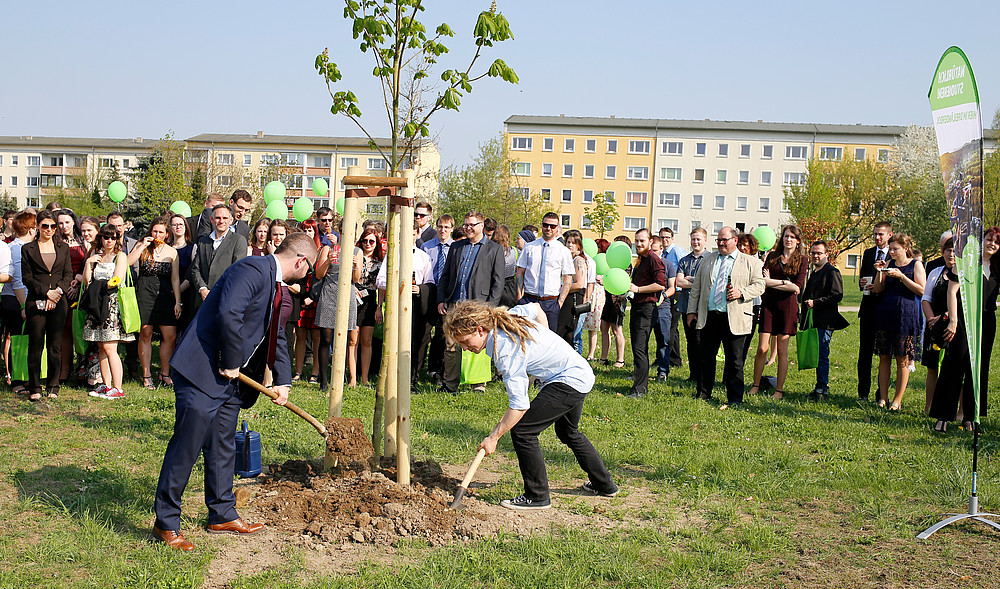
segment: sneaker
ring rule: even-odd
[[[118,388],[108,388],[102,396],[102,398],[113,400],[121,399],[125,397],[125,394],[123,390]]]
[[[105,384],[100,384],[95,389],[88,392],[88,396],[99,398],[103,398],[108,388]]]
[[[502,507],[513,510],[524,510],[524,511],[549,509],[551,506],[550,500],[532,500],[527,498],[523,495],[511,499],[503,500],[500,504]]]
[[[486,383],[482,383],[478,384],[473,387],[473,391],[477,393],[482,393],[486,392],[487,388],[487,387]]]
[[[616,486],[613,485],[613,490],[608,492],[602,492],[596,489],[596,488],[590,480],[589,480],[583,484],[581,488],[585,491],[595,495],[599,495],[607,497],[612,497],[618,494],[619,490]]]

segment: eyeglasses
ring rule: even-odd
[[[104,240],[108,240],[117,241],[118,238],[113,236],[102,236],[101,239]]]
[[[429,216],[429,214],[421,213],[414,213],[414,217],[417,218],[423,218]]]
[[[305,255],[299,254],[298,257],[304,259],[307,265],[308,269],[308,271],[310,274],[314,272],[314,268],[312,262]]]
[[[49,224],[48,223],[39,225],[40,229],[55,229],[57,225],[53,224]]]
[[[369,244],[375,244],[376,242],[376,240],[372,239],[366,239],[362,241],[362,243]]]
[[[333,219],[331,218],[319,218],[318,220],[321,222],[327,223],[331,223]]]
[[[716,239],[717,243],[724,243],[737,238],[735,237],[730,237],[728,238],[718,238]]]
[[[465,227],[475,227],[475,226],[483,223],[481,220],[480,222],[470,223],[467,222],[462,225]]]
[[[545,228],[553,229],[558,227],[558,224],[542,223],[542,226]]]

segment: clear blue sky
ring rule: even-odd
[[[443,165],[467,163],[480,143],[502,130],[502,121],[512,114],[599,116],[884,124],[931,123],[926,95],[937,60],[946,48],[956,43],[967,52],[978,80],[987,125],[1000,102],[1000,3],[995,0],[947,3],[923,1],[754,2],[578,1],[499,0],[498,6],[511,23],[516,39],[497,45],[482,63],[501,57],[519,73],[519,86],[483,79],[464,100],[461,112],[436,115],[431,124],[438,136]],[[0,24],[0,135],[39,135],[156,138],[171,130],[180,138],[203,132],[253,132],[324,135],[358,135],[351,121],[329,114],[329,97],[312,61],[327,45],[345,75],[341,85],[362,97],[366,120],[377,134],[385,135],[386,124],[370,59],[359,54],[338,1],[268,2],[53,2],[41,11],[34,2],[7,2]],[[444,20],[457,32],[440,66],[465,66],[472,52],[471,30],[479,11],[489,8],[489,1],[428,0],[423,20],[430,30]]]

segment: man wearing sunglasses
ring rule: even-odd
[[[753,299],[762,295],[765,289],[762,262],[756,257],[741,253],[737,248],[736,230],[728,226],[721,229],[716,237],[718,251],[705,256],[694,279],[689,296],[686,319],[688,325],[695,324],[700,331],[701,375],[696,387],[696,398],[710,400],[715,381],[716,357],[721,344],[725,355],[723,378],[727,393],[727,404],[721,405],[719,409],[736,408],[743,401],[744,388],[745,340],[750,336],[753,312]]]
[[[420,202],[416,204],[414,212],[414,218],[419,227],[419,235],[416,245],[419,249],[425,244],[429,242],[437,236],[437,232],[433,223],[432,213],[433,207],[427,202]]]
[[[526,245],[517,261],[516,277],[520,299],[518,304],[538,303],[545,314],[550,330],[557,331],[559,312],[568,295],[575,273],[572,255],[567,247],[558,239],[560,235],[560,218],[555,212],[548,212],[542,219],[542,239],[537,239]]]
[[[258,396],[255,390],[240,385],[237,379],[241,371],[259,382],[266,366],[272,370],[276,405],[284,405],[287,401],[291,383],[291,370],[281,310],[283,306],[281,282],[291,282],[305,277],[318,257],[314,239],[301,232],[288,235],[272,255],[246,257],[229,266],[212,289],[179,342],[170,363],[173,370],[176,416],[173,434],[168,444],[159,477],[154,504],[156,516],[153,532],[156,537],[171,547],[186,551],[193,550],[193,544],[184,538],[180,529],[181,499],[198,455],[205,454],[205,501],[208,508],[208,533],[245,535],[257,533],[264,525],[244,522],[236,511],[236,501],[233,492],[233,474],[235,467],[235,432],[240,409],[252,407]]]

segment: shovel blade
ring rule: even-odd
[[[451,510],[456,510],[464,508],[461,504],[467,489],[465,487],[459,486],[455,493],[454,499],[448,509]]]

